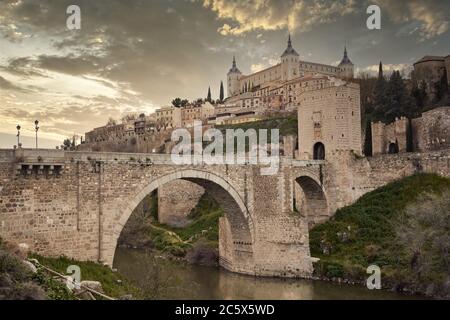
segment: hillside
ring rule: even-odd
[[[337,211],[333,219],[312,229],[310,233],[311,255],[321,259],[315,265],[315,274],[322,277],[333,278],[341,278],[362,282],[367,278],[366,269],[369,265],[377,265],[381,268],[382,288],[419,293],[440,297],[450,298],[450,270],[449,266],[450,236],[450,179],[422,173],[389,184],[365,195],[352,205]]]
[[[232,125],[228,125],[216,126],[216,128],[224,132],[227,129],[243,129],[244,131],[250,129],[254,129],[257,131],[260,129],[280,129],[280,136],[293,135],[297,135],[298,129],[297,114],[292,114],[285,117],[275,117],[264,120],[253,122]]]

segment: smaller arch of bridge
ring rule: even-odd
[[[300,188],[302,192],[300,200],[296,198],[297,194],[293,194],[296,201],[296,208],[299,209],[300,213],[305,215],[308,220],[308,223],[310,227],[316,224],[324,221],[330,217],[330,208],[328,203],[328,199],[326,191],[323,185],[319,181],[318,177],[309,172],[304,172],[295,177],[295,182]]]

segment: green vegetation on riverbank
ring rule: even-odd
[[[329,278],[338,277],[362,282],[367,278],[366,269],[369,265],[377,265],[382,269],[382,287],[439,296],[450,297],[450,271],[449,266],[450,234],[450,179],[428,174],[411,176],[389,184],[365,195],[352,205],[338,210],[332,220],[314,227],[310,233],[311,255],[321,259],[315,265],[315,274]]]
[[[38,260],[42,264],[62,274],[66,274],[67,268],[72,265],[79,266],[81,271],[81,281],[97,281],[101,283],[104,293],[109,296],[117,299],[124,296],[131,295],[131,298],[136,299],[140,299],[144,297],[144,293],[132,283],[121,275],[120,273],[113,271],[110,267],[102,265],[98,263],[92,262],[79,261],[65,257],[52,258],[40,256],[33,253],[32,257]]]
[[[0,239],[0,300],[42,300],[46,299],[57,300],[72,300],[76,298],[66,287],[63,283],[54,279],[43,270],[39,268],[35,269],[27,262],[25,262],[26,257],[26,253],[14,245],[5,243]]]
[[[216,128],[224,132],[227,129],[243,129],[244,131],[250,129],[254,129],[257,131],[260,129],[280,129],[280,136],[293,135],[298,135],[298,123],[296,114],[291,114],[283,117],[274,117],[259,121],[239,124],[231,125],[224,125],[216,126]],[[270,131],[268,133],[270,136]]]
[[[119,243],[135,247],[147,249],[151,248],[178,257],[183,257],[187,256],[192,257],[206,252],[217,251],[218,245],[218,230],[219,218],[223,215],[223,211],[214,199],[205,193],[200,199],[197,205],[188,216],[189,222],[185,227],[173,227],[158,223],[157,218],[157,211],[155,214],[155,204],[157,200],[156,195],[147,199],[148,203],[147,207],[151,209],[146,213],[140,214],[136,212],[131,216],[129,221],[125,227],[119,240]]]

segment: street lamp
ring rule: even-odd
[[[35,120],[35,124],[36,140],[36,150],[38,147],[38,135],[39,125],[38,127],[39,121],[37,120]]]
[[[19,125],[18,124],[16,128],[17,130],[17,139],[18,147],[20,147],[20,132],[21,126]]]

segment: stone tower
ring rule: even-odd
[[[240,81],[239,81],[242,74],[238,68],[237,68],[235,56],[233,56],[233,59],[232,66],[227,75],[227,91],[228,97],[231,97],[239,94]]]
[[[345,45],[344,51],[344,55],[343,58],[338,67],[339,67],[340,71],[339,75],[341,78],[348,79],[352,79],[354,76],[354,65],[349,58],[348,55],[347,50]]]
[[[284,81],[288,81],[298,77],[299,75],[299,55],[292,46],[291,39],[290,35],[289,35],[287,48],[284,52],[281,57],[281,61],[282,79]]]

